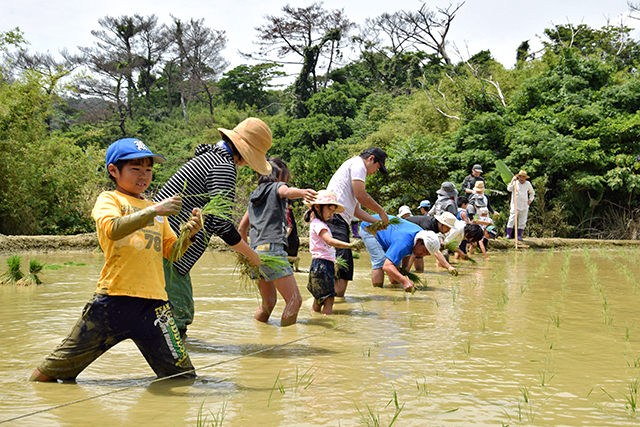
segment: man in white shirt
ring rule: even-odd
[[[365,149],[359,156],[353,157],[342,164],[330,180],[327,189],[335,194],[339,203],[345,207],[345,211],[327,222],[334,238],[349,242],[351,218],[355,217],[366,222],[372,223],[378,220],[361,208],[361,205],[379,214],[382,221],[388,222],[388,217],[384,210],[366,191],[366,177],[375,174],[379,169],[383,174],[387,173],[385,163],[387,156],[385,151],[376,147]],[[343,297],[349,281],[353,279],[353,257],[350,249],[336,249],[336,256],[342,257],[347,262],[347,268],[340,267],[335,283],[336,296]]]
[[[531,184],[526,178],[530,178],[524,170],[520,170],[520,172],[513,177],[509,185],[507,186],[507,190],[512,193],[510,208],[510,214],[507,226],[507,231],[506,238],[510,240],[513,236],[514,228],[516,221],[516,210],[517,212],[517,235],[518,240],[522,241],[522,235],[526,225],[529,207],[535,196],[535,192]]]

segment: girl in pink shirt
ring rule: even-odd
[[[325,314],[332,314],[333,305],[336,294],[334,285],[336,257],[334,247],[351,249],[355,245],[333,238],[330,230],[326,223],[335,214],[344,212],[345,208],[337,202],[335,194],[327,190],[320,190],[312,204],[304,204],[310,208],[304,215],[305,222],[310,222],[310,236],[309,243],[312,260],[307,288],[314,297],[312,309],[315,312],[321,312]]]

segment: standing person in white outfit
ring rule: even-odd
[[[529,207],[535,196],[535,192],[531,183],[526,179],[530,178],[524,170],[520,170],[520,172],[513,177],[506,189],[512,193],[510,208],[510,214],[507,226],[507,231],[506,238],[511,239],[513,235],[516,218],[516,205],[517,207],[517,235],[518,240],[522,241],[522,234],[525,228],[527,220]]]
[[[361,208],[363,206],[379,214],[382,221],[388,224],[388,216],[383,209],[366,191],[365,183],[367,176],[374,175],[379,169],[382,174],[387,174],[385,163],[387,156],[385,151],[377,147],[373,147],[364,150],[361,154],[345,161],[335,173],[328,184],[327,189],[336,195],[338,203],[345,208],[344,212],[335,215],[326,222],[334,239],[349,243],[351,218],[355,217],[365,222],[372,223],[378,220]],[[339,267],[339,278],[335,280],[335,288],[336,296],[343,297],[349,281],[353,280],[353,259],[351,249],[336,248],[336,255],[341,257],[347,262],[347,268]]]

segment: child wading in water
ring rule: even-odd
[[[301,189],[288,186],[289,172],[287,165],[280,158],[269,158],[269,162],[272,168],[271,174],[259,177],[257,189],[251,193],[249,206],[238,228],[242,238],[246,241],[249,229],[250,245],[259,254],[263,254],[279,257],[286,261],[287,257],[286,247],[287,243],[287,199],[303,198],[305,202],[312,202],[317,193],[311,189]],[[260,268],[261,275],[258,285],[262,300],[254,316],[257,321],[267,322],[277,302],[277,291],[285,298],[286,305],[281,316],[281,326],[287,326],[295,323],[302,301],[300,293],[291,268],[272,269],[262,264]]]
[[[304,217],[305,222],[310,222],[310,234],[309,243],[312,260],[307,288],[314,297],[312,311],[321,312],[326,315],[331,314],[336,293],[334,285],[336,257],[334,247],[352,249],[355,245],[333,238],[330,229],[326,223],[336,214],[344,212],[345,208],[337,202],[335,194],[326,190],[321,190],[313,203],[305,203],[309,208]]]
[[[151,183],[153,163],[167,161],[164,157],[152,153],[139,139],[125,138],[115,142],[107,149],[106,162],[109,175],[116,185],[115,191],[107,191],[99,195],[91,214],[96,223],[99,242],[105,256],[105,263],[93,298],[86,304],[81,316],[69,335],[44,361],[31,376],[31,381],[73,380],[91,363],[116,344],[126,339],[132,339],[158,377],[178,375],[184,378],[195,378],[195,372],[174,321],[172,306],[167,297],[163,268],[163,257],[172,261],[178,261],[202,227],[199,210],[193,209],[189,220],[184,225],[189,229],[188,238],[180,242],[170,227],[166,216],[179,214],[182,204],[181,197],[174,196],[155,203],[145,199],[142,195]]]

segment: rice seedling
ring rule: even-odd
[[[366,246],[363,240],[359,239],[351,243],[351,247],[352,251],[358,251],[362,250],[366,248]]]
[[[196,427],[204,427],[208,425],[212,427],[221,427],[225,418],[225,414],[228,401],[226,398],[224,398],[221,406],[215,415],[210,410],[209,413],[213,419],[209,422],[207,422],[208,415],[202,416],[205,399],[200,406],[197,414],[196,423]]]
[[[556,312],[550,312],[549,315],[552,322],[556,327],[557,328],[559,328],[560,322],[560,314],[557,310]]]
[[[48,264],[43,267],[44,270],[58,270],[63,268],[63,265],[57,264]]]
[[[628,389],[629,393],[628,395],[622,392],[619,392],[625,400],[625,408],[628,412],[631,417],[635,417],[637,412],[638,396],[638,390],[640,387],[640,377],[633,380],[630,380],[628,384]]]
[[[365,402],[366,412],[361,411],[357,404],[355,405],[361,417],[361,420],[365,425],[370,426],[378,427],[382,425],[379,413],[373,411],[369,405]],[[394,415],[390,421],[387,427],[391,427],[395,422],[399,416],[404,407],[404,404],[400,405],[398,401],[397,393],[394,389],[393,394],[393,398],[389,401],[385,407],[386,408],[393,403],[395,407]]]
[[[428,396],[430,392],[430,389],[427,384],[426,378],[423,378],[422,382],[420,384],[417,379],[416,381],[415,379],[417,389],[418,391],[418,396]]]
[[[298,366],[296,366],[296,373],[294,385],[294,394],[296,394],[301,386],[304,391],[313,383],[315,379],[315,375],[319,368],[313,365],[304,372],[300,376]]]
[[[21,256],[16,254],[9,257],[6,261],[8,268],[0,277],[0,284],[7,284],[14,285],[24,276],[20,269],[22,259]]]
[[[186,223],[182,223],[180,227],[180,231],[176,241],[173,246],[171,250],[170,259],[172,261],[177,261],[182,257],[183,253],[184,242],[189,238],[190,233],[190,229],[186,225]]]
[[[481,319],[480,331],[482,332],[486,332],[487,328],[488,319],[488,315],[486,314],[482,314]]]
[[[285,390],[283,385],[279,378],[281,373],[281,371],[279,371],[273,385],[269,396],[268,401],[267,408],[268,406],[269,408],[273,393],[276,388],[276,386],[282,395],[286,394],[285,393]]]
[[[16,285],[21,285],[28,286],[42,284],[41,280],[37,276],[42,270],[45,265],[41,263],[36,259],[31,259],[29,263],[29,273],[19,280],[17,281]]]
[[[625,321],[626,327],[625,336],[624,340],[628,342],[630,338],[630,336],[634,329],[635,325],[635,320],[632,324],[631,327],[629,326],[627,321]]]
[[[401,224],[401,220],[397,217],[388,218],[390,219],[387,225],[382,221],[377,221],[369,225],[364,227],[366,231],[375,236],[378,231],[386,229],[389,226],[393,226]]]
[[[634,358],[629,359],[627,356],[627,352],[625,350],[625,355],[624,355],[626,363],[627,363],[628,367],[635,368],[640,368],[640,356],[634,359]]]
[[[360,254],[357,252],[353,252],[352,255],[353,258],[356,259],[360,259]],[[364,245],[364,242],[363,243]]]
[[[471,341],[469,338],[463,345],[463,350],[465,354],[469,355],[471,352]]]
[[[81,262],[79,263],[71,261],[69,261],[62,264],[65,266],[84,266],[87,264]]]
[[[409,317],[409,327],[412,328],[414,327],[418,320],[420,320],[420,315],[417,313],[411,313]]]

